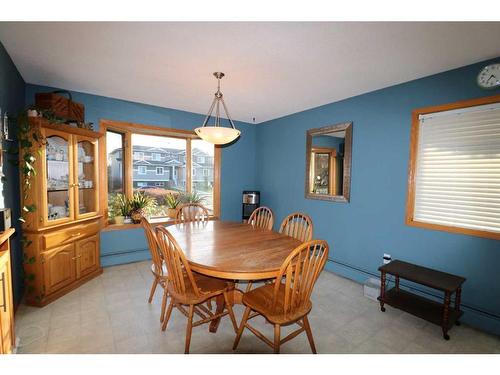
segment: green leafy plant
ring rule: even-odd
[[[35,110],[39,116],[47,120],[52,124],[63,124],[65,120],[56,116],[52,110],[44,109],[34,106],[30,106],[19,113],[16,119],[17,125],[17,133],[16,134],[18,142],[12,144],[8,151],[10,155],[15,155],[15,159],[10,161],[19,168],[21,177],[21,192],[24,204],[21,210],[21,216],[19,219],[23,224],[25,229],[30,228],[30,222],[27,221],[28,215],[35,213],[38,207],[33,203],[29,203],[29,192],[32,187],[32,179],[37,175],[36,164],[37,158],[41,156],[42,152],[42,148],[46,142],[38,126],[32,126],[27,113],[28,110]],[[21,243],[23,250],[23,261],[25,265],[33,266],[36,262],[36,256],[29,256],[29,247],[33,242],[22,233],[21,239]],[[34,284],[35,278],[35,273],[24,271],[23,275],[25,281],[27,294],[32,296],[35,290]],[[43,298],[43,290],[40,295],[33,296],[33,298],[38,301]]]
[[[167,207],[171,209],[175,209],[182,203],[181,200],[180,194],[168,193],[165,197],[165,202]]]
[[[182,194],[180,197],[181,204],[182,203],[186,204],[191,203],[200,204],[204,202],[205,201],[205,197],[200,196],[195,190],[194,192],[188,193],[187,192]]]
[[[30,106],[19,113],[16,119],[17,126],[16,128],[17,144],[13,142],[7,153],[16,156],[9,161],[19,168],[21,177],[21,192],[24,204],[21,210],[21,215],[19,219],[24,225],[24,229],[28,229],[31,224],[27,221],[28,215],[36,212],[37,208],[34,203],[29,203],[29,192],[32,187],[32,179],[37,175],[36,164],[37,158],[41,156],[42,148],[45,144],[45,140],[38,126],[32,126],[27,114],[27,110],[36,110],[40,115],[51,123],[60,123],[64,121],[56,117],[52,111],[38,108],[34,106]],[[32,243],[32,241],[22,233],[21,239],[21,243],[23,250],[23,264],[33,266],[36,262],[36,256],[28,256],[29,252],[28,250]],[[25,271],[23,274],[28,295],[32,295],[35,290],[34,284],[35,278],[35,273]],[[43,294],[34,296],[35,300],[41,300]]]
[[[129,216],[131,210],[130,206],[130,202],[127,197],[123,194],[120,193],[115,195],[113,205],[112,204],[114,216]]]
[[[138,192],[134,193],[133,197],[129,200],[130,208],[130,216],[133,222],[136,223],[140,222],[141,217],[146,215],[155,209],[156,205],[156,200],[152,197],[147,195],[142,190]]]

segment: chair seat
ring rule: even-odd
[[[196,281],[198,287],[202,293],[211,293],[220,291],[225,290],[234,285],[234,283],[229,281],[212,277],[207,276],[197,273],[193,272],[193,275]]]
[[[177,294],[169,287],[169,292],[177,298],[181,303],[192,304],[200,303],[212,297],[220,294],[224,291],[234,286],[233,282],[203,275],[198,273],[192,272],[193,276],[199,290],[199,296],[197,297],[189,280],[187,273],[184,273],[184,284],[186,288],[186,293],[182,296]]]
[[[273,296],[275,283],[262,286],[245,293],[242,300],[243,304],[258,312],[273,324],[285,324],[292,323],[300,319],[309,313],[312,307],[312,303],[308,301],[302,306],[293,309],[285,314],[284,309],[285,288],[284,284],[280,284],[280,291],[279,291],[276,305],[274,309],[272,307]]]

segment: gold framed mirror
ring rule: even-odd
[[[311,199],[325,200],[339,202],[349,202],[350,196],[351,165],[352,149],[352,122],[348,122],[314,129],[307,130],[306,149],[306,164],[305,197]]]

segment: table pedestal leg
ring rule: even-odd
[[[237,304],[241,304],[242,297],[243,293],[238,289],[231,288],[233,289],[229,289],[227,293],[229,301],[232,305]],[[222,295],[217,297],[216,298],[216,309],[215,314],[221,313],[224,311],[225,305],[224,297]],[[211,320],[209,327],[209,331],[213,333],[217,331],[221,318]]]
[[[215,314],[222,313],[224,309],[225,305],[225,303],[224,299],[222,295],[216,297],[216,310]],[[213,333],[217,332],[217,330],[221,319],[219,316],[219,318],[212,320],[209,327],[209,331]]]
[[[447,332],[448,332],[449,315],[450,301],[451,300],[450,296],[450,292],[445,292],[444,302],[443,311],[443,316],[442,325],[443,337],[445,340],[449,340],[450,338]]]

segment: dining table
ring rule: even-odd
[[[192,270],[203,275],[234,281],[252,281],[272,279],[276,277],[282,264],[289,255],[301,242],[294,238],[268,229],[256,227],[246,223],[227,221],[211,220],[209,221],[197,221],[181,223],[168,226],[168,230],[175,239],[182,250]],[[241,304],[243,292],[237,288],[232,288],[229,293],[231,304]],[[222,312],[224,308],[224,298],[216,298],[217,313]],[[216,332],[220,319],[212,321],[209,328],[210,332]]]

